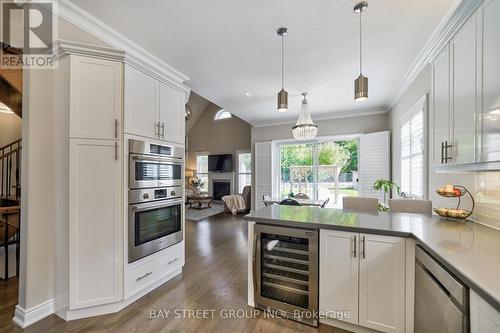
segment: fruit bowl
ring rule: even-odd
[[[439,189],[435,191],[440,195],[444,197],[461,197],[466,194],[466,191],[456,188],[455,187],[453,191],[448,191],[440,189]]]
[[[458,219],[465,219],[469,217],[472,213],[471,211],[461,209],[447,208],[435,208],[434,210],[440,217]]]

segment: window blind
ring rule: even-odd
[[[424,194],[424,114],[423,107],[419,107],[413,112],[406,116],[406,121],[402,122],[400,134],[401,138],[401,191],[417,198],[422,198]]]

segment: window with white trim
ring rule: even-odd
[[[237,152],[237,156],[238,166],[237,170],[238,176],[238,193],[242,193],[244,187],[251,184],[251,180],[252,172],[251,168],[252,160],[252,156],[251,152]]]
[[[419,103],[401,118],[400,138],[401,146],[400,157],[401,155],[401,191],[415,198],[423,198],[424,194],[424,185],[425,171],[424,167],[425,159],[424,132],[425,134],[425,117],[423,103]]]
[[[195,153],[196,157],[196,177],[202,181],[204,185],[201,188],[202,191],[208,191],[208,158],[209,152],[197,152]]]
[[[232,114],[230,112],[223,109],[222,109],[218,111],[217,111],[214,116],[214,120],[216,121],[221,120],[228,119],[232,118]]]

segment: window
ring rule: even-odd
[[[219,120],[228,119],[232,118],[232,114],[230,112],[223,109],[220,110],[215,113],[214,118],[215,121]]]
[[[329,140],[323,139],[305,143],[284,143],[278,145],[279,157],[278,156],[280,174],[278,196],[285,197],[291,194],[303,193],[313,199],[330,199],[328,207],[342,208],[342,196],[358,196],[358,153],[359,139],[348,138],[344,140]]]
[[[197,178],[201,179],[204,185],[201,187],[202,191],[208,191],[208,158],[209,152],[197,152],[196,155],[196,168]]]
[[[402,117],[400,138],[401,142],[401,191],[416,198],[423,198],[424,194],[424,163],[425,159],[424,150],[424,111],[422,103],[418,103],[412,110]]]
[[[251,184],[251,177],[252,173],[251,170],[252,156],[250,152],[237,152],[238,169],[238,193],[242,193],[244,187]]]

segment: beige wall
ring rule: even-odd
[[[315,121],[318,126],[318,136],[331,136],[353,134],[360,134],[389,130],[389,118],[388,113],[372,115],[347,118],[343,118]],[[284,125],[279,125],[260,127],[256,127],[252,129],[252,143],[256,142],[265,141],[285,139],[289,139],[293,138],[291,128],[295,124],[286,124]]]
[[[22,119],[15,114],[0,113],[0,148],[16,140],[21,138]]]
[[[428,121],[428,134],[429,142],[427,150],[429,156],[427,168],[428,176],[428,197],[433,203],[433,207],[451,207],[455,205],[455,201],[441,197],[434,191],[438,188],[446,184],[462,185],[466,187],[475,195],[476,201],[475,219],[480,222],[500,229],[500,172],[468,173],[435,173],[432,159],[433,125],[434,112],[432,104],[432,69],[429,64],[418,76],[399,101],[390,112],[390,117],[391,129],[393,134],[392,147],[392,161],[393,179],[400,184],[400,117],[412,107],[424,94],[429,94]],[[467,198],[464,204],[464,208],[469,208],[471,203]]]
[[[188,148],[186,166],[189,169],[196,170],[196,165],[195,152],[208,151],[213,154],[224,153],[233,153],[237,150],[250,150],[251,146],[251,125],[233,115],[231,119],[226,120],[214,121],[213,118],[215,114],[220,108],[214,104],[210,104],[194,125],[188,135]]]

